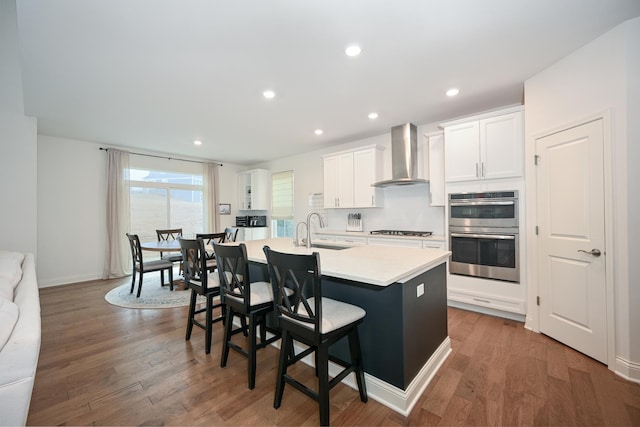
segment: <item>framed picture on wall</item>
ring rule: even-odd
[[[220,203],[219,206],[219,214],[222,215],[230,215],[231,211],[231,205],[226,203]]]

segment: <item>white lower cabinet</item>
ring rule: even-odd
[[[367,235],[354,235],[354,236],[343,234],[323,234],[315,234],[312,238],[312,243],[322,243],[324,242],[344,246],[372,245],[404,247],[417,248],[426,248],[444,250],[445,246],[444,240],[430,239],[424,239],[414,238],[414,239],[394,237],[385,237],[377,235],[374,237]]]
[[[422,243],[422,248],[445,250],[445,245],[444,241],[428,240],[423,240]]]
[[[266,239],[270,237],[270,227],[257,227],[253,228],[247,227],[240,227],[238,235],[236,239],[238,241],[244,241],[255,240]]]
[[[352,246],[361,245],[366,245],[368,240],[364,237],[360,237],[352,236],[354,237],[342,236],[335,236],[335,243],[347,246],[354,245]]]
[[[420,240],[407,239],[389,238],[369,237],[367,241],[369,245],[375,245],[394,246],[403,247],[422,248],[422,241]]]
[[[512,318],[514,317],[504,315],[500,312],[513,313],[522,316],[526,315],[526,309],[524,297],[503,295],[505,294],[497,289],[493,294],[491,290],[487,291],[484,287],[479,290],[473,290],[464,288],[455,287],[455,285],[451,284],[452,280],[448,279],[448,300],[461,303],[472,306],[477,306],[492,310],[491,314],[498,315],[504,317]],[[521,318],[515,317],[516,320],[522,320]],[[498,312],[493,312],[494,309]]]

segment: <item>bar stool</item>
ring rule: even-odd
[[[328,298],[322,296],[320,258],[317,251],[310,255],[289,254],[273,251],[267,245],[264,248],[275,293],[274,303],[278,313],[279,325],[282,331],[282,337],[274,402],[274,409],[280,407],[286,382],[319,403],[320,425],[329,425],[329,391],[350,373],[355,372],[361,401],[366,403],[368,399],[365,384],[358,330],[358,326],[364,319],[366,312],[360,307]],[[287,368],[315,351],[316,374],[318,378],[318,388],[316,392],[287,374]],[[329,355],[329,347],[346,335],[348,338],[351,363]],[[345,368],[336,376],[329,381],[328,364],[329,360]],[[294,339],[309,347],[296,355],[293,345]],[[293,294],[289,295],[288,289],[293,289]]]
[[[217,274],[210,274],[207,264],[208,258],[203,239],[187,239],[181,238],[180,242],[184,272],[185,285],[191,289],[191,295],[188,316],[186,334],[185,340],[190,340],[191,333],[194,325],[199,327],[205,330],[205,351],[208,355],[211,349],[212,341],[213,324],[224,319],[224,308],[221,300],[214,304],[214,298],[220,296],[220,285]],[[206,297],[206,304],[204,308],[196,310],[197,298],[198,294]],[[213,309],[221,307],[222,312],[220,316],[213,318]],[[204,323],[196,319],[196,315],[205,312],[206,319]]]
[[[226,242],[235,242],[236,240],[239,229],[238,228],[230,227],[226,227],[224,233],[226,234],[225,241]]]
[[[224,243],[228,235],[224,232],[221,233],[196,233],[196,239],[202,239],[204,243],[205,247],[206,261],[207,270],[210,272],[214,272],[217,267],[216,259],[215,258],[215,254],[212,248],[212,242],[220,243]],[[212,249],[209,251],[207,250],[207,246]]]
[[[267,325],[266,318],[267,314],[273,312],[273,290],[270,282],[251,282],[249,272],[246,247],[243,242],[238,245],[218,244],[213,241],[213,246],[216,257],[222,298],[226,308],[223,346],[220,366],[225,368],[230,348],[248,358],[248,386],[250,390],[255,387],[256,365],[256,353],[258,349],[263,348],[279,339],[281,335],[279,331]],[[249,348],[245,349],[232,341],[232,336],[246,329],[242,327],[233,329],[232,318],[237,315],[242,316],[248,320]],[[257,329],[260,325],[260,342],[257,341]],[[267,331],[274,335],[267,340]]]

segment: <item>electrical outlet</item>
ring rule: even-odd
[[[422,283],[417,286],[417,297],[419,297],[423,295],[424,293],[424,283]]]

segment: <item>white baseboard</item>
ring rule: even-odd
[[[73,276],[59,277],[55,279],[47,280],[38,280],[38,288],[44,288],[58,286],[69,284],[98,280],[102,279],[102,274],[91,274],[89,275],[77,275]]]
[[[627,360],[620,357],[616,357],[614,371],[617,375],[629,381],[640,384],[640,364],[633,362]]]
[[[445,339],[432,355],[413,380],[405,390],[400,389],[373,376],[365,373],[365,381],[368,397],[382,404],[404,416],[408,416],[416,403],[439,369],[451,352],[451,345],[450,338],[446,337]],[[355,374],[351,373],[342,382],[357,391],[357,383],[355,378]],[[329,373],[334,378],[343,368],[331,362],[329,363]],[[314,366],[314,358],[310,355],[301,360],[310,366]],[[305,349],[297,341],[294,345],[297,353]]]

